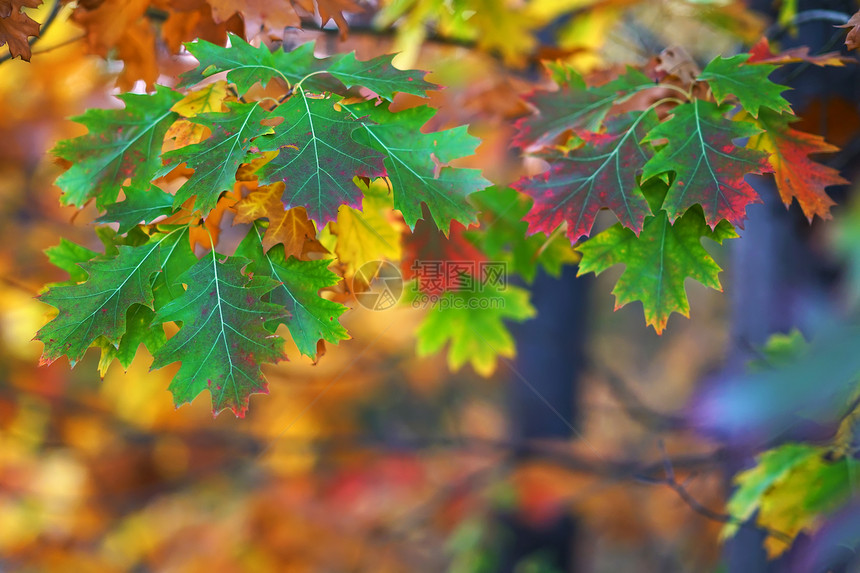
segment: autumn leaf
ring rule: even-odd
[[[23,60],[29,61],[31,56],[31,50],[28,37],[35,37],[39,35],[40,25],[21,10],[25,7],[34,9],[42,4],[42,0],[0,0],[0,47],[7,45],[12,57],[19,57]]]
[[[642,182],[668,172],[675,172],[675,177],[661,207],[668,213],[669,221],[673,222],[691,207],[699,203],[703,207],[706,223],[713,229],[725,218],[735,227],[743,228],[747,205],[762,202],[757,193],[744,179],[745,175],[753,173],[760,174],[772,171],[765,153],[737,147],[732,141],[758,134],[761,130],[752,123],[731,121],[723,117],[728,107],[697,99],[674,108],[672,117],[651,130],[643,140],[656,145],[663,140],[667,142],[643,167]]]
[[[165,165],[159,170],[158,175],[164,175],[183,163],[195,170],[194,174],[176,191],[174,205],[178,207],[191,197],[196,195],[195,208],[205,212],[214,208],[222,192],[233,190],[238,167],[251,156],[252,138],[273,132],[272,128],[261,124],[268,114],[258,103],[240,103],[230,102],[226,104],[228,111],[221,113],[202,113],[191,118],[194,123],[207,127],[211,132],[211,136],[202,142],[177,149],[163,154]]]
[[[72,162],[71,167],[57,179],[56,184],[63,190],[62,203],[80,207],[94,197],[100,210],[115,202],[122,185],[128,181],[131,186],[147,188],[161,167],[161,148],[165,133],[178,115],[170,109],[183,95],[160,86],[153,95],[122,94],[117,97],[125,103],[125,108],[118,110],[89,110],[84,114],[73,119],[87,127],[90,133],[73,139],[60,141],[53,151],[57,156]]]
[[[173,211],[174,197],[154,185],[149,185],[146,189],[135,187],[127,187],[123,188],[126,198],[122,201],[108,205],[104,215],[95,220],[99,222],[118,223],[118,232],[122,234],[127,232],[140,223],[148,224],[160,217],[170,215]]]
[[[330,229],[336,240],[334,247],[339,262],[345,266],[347,276],[353,276],[368,263],[381,260],[398,261],[402,258],[401,235],[404,230],[403,222],[397,223],[392,209],[390,196],[383,191],[378,184],[372,184],[364,189],[361,211],[350,207],[343,207],[339,210],[337,221],[330,224]]]
[[[421,291],[430,295],[437,296],[448,290],[459,290],[460,285],[473,285],[477,289],[477,282],[481,280],[479,263],[486,261],[486,256],[466,237],[466,228],[458,222],[452,222],[447,237],[425,218],[418,221],[413,231],[404,240],[404,255],[401,267],[403,278],[408,280],[415,279],[415,284]]]
[[[262,362],[274,363],[285,359],[282,339],[266,330],[265,323],[284,316],[280,306],[264,302],[260,299],[278,285],[269,277],[257,275],[252,278],[241,271],[251,262],[241,257],[225,257],[212,250],[179,279],[189,287],[183,294],[157,311],[155,320],[159,322],[181,322],[181,329],[154,355],[153,370],[180,360],[181,367],[169,387],[177,406],[191,401],[204,390],[209,390],[214,414],[229,408],[237,417],[244,417],[252,393],[267,393],[267,385],[261,370]]]
[[[189,52],[198,60],[199,64],[195,69],[180,75],[179,87],[187,87],[197,84],[212,75],[227,71],[227,80],[236,85],[239,97],[243,95],[258,81],[264,88],[272,79],[279,78],[291,84],[297,83],[306,75],[323,69],[321,61],[314,57],[313,43],[306,43],[287,53],[280,47],[273,52],[264,45],[254,47],[237,35],[229,33],[230,47],[223,47],[201,40],[185,44]],[[318,80],[312,76],[305,85],[309,89],[315,87]]]
[[[860,48],[860,11],[853,14],[847,23],[836,27],[845,28],[849,28],[849,31],[846,37],[845,46],[850,50],[855,50]]]
[[[219,81],[207,85],[197,90],[189,92],[186,96],[175,104],[172,109],[185,118],[190,118],[204,112],[222,112],[222,104],[227,94],[227,82]],[[202,125],[183,119],[172,124],[165,135],[166,140],[172,141],[172,147],[166,151],[201,142],[206,137],[207,128]]]
[[[260,168],[257,172],[261,184],[283,183],[284,202],[287,207],[304,206],[310,218],[321,227],[335,219],[340,205],[359,207],[362,193],[352,180],[357,176],[371,179],[385,175],[383,155],[369,146],[358,143],[353,133],[363,125],[362,120],[334,107],[338,100],[334,98],[311,98],[302,91],[268,115],[267,119],[283,120],[274,135],[263,137],[255,142],[261,152],[278,150],[278,155]]]
[[[66,283],[59,284],[73,284],[85,281],[87,277],[87,272],[79,265],[98,256],[98,253],[87,248],[62,238],[59,244],[49,248],[44,251],[48,258],[51,264],[67,272],[71,279]]]
[[[494,186],[474,194],[469,198],[480,210],[480,228],[467,230],[465,234],[473,244],[476,244],[489,260],[505,262],[511,271],[518,274],[528,282],[533,281],[540,266],[553,276],[560,276],[563,265],[577,262],[579,257],[566,237],[559,233],[548,236],[541,232],[528,235],[528,224],[524,219],[533,202],[531,198],[511,188],[498,187]]]
[[[158,240],[165,235],[176,234],[175,238],[165,245],[160,254],[161,270],[155,277],[153,282],[154,306],[155,311],[161,308],[168,303],[182,295],[185,290],[180,278],[199,261],[192,251],[190,237],[191,229],[185,225],[173,226],[159,225],[159,233],[152,236]]]
[[[315,4],[321,20],[322,24],[327,24],[329,20],[333,20],[340,31],[341,38],[345,38],[348,30],[348,24],[342,12],[351,12],[355,13],[363,11],[362,5],[354,0],[295,0],[309,12],[314,14],[313,5]]]
[[[236,215],[233,223],[252,223],[264,217],[269,221],[262,240],[263,249],[268,250],[279,243],[283,244],[285,257],[294,256],[299,259],[306,259],[309,252],[327,253],[328,251],[316,240],[316,229],[303,207],[297,207],[286,210],[281,198],[282,192],[280,186],[263,186],[252,192],[235,205]]]
[[[189,235],[192,248],[199,246],[206,250],[214,249],[219,243],[221,231],[221,223],[225,214],[232,211],[235,204],[240,200],[241,196],[239,190],[235,189],[222,195],[213,209],[201,219],[197,219],[198,224],[192,224],[189,228]],[[198,214],[194,212],[191,217]]]
[[[706,225],[700,208],[689,210],[671,225],[665,211],[657,210],[655,215],[646,219],[643,229],[638,237],[629,229],[617,224],[591,238],[576,248],[582,255],[577,275],[593,272],[598,275],[615,264],[624,264],[626,268],[612,291],[616,298],[616,310],[633,301],[642,301],[646,321],[659,335],[664,330],[670,315],[675,311],[689,318],[689,304],[684,283],[688,277],[716,290],[722,290],[718,276],[721,269],[700,243],[703,236],[718,242],[737,236],[732,226],[725,222],[719,223],[713,231]]]
[[[262,231],[258,223],[250,229],[248,234],[237,249],[237,255],[251,258],[253,272],[273,279],[279,283],[270,293],[269,301],[287,311],[276,321],[286,325],[299,351],[306,356],[315,357],[320,339],[335,344],[342,340],[349,339],[349,335],[338,319],[348,307],[320,296],[319,290],[336,285],[342,279],[327,268],[331,261],[325,259],[310,261],[302,261],[293,257],[285,258],[283,246],[279,244],[265,252],[262,246]]]
[[[513,187],[534,198],[534,203],[526,217],[530,233],[543,232],[549,235],[563,223],[567,224],[566,233],[571,243],[590,235],[597,213],[603,208],[609,208],[623,225],[633,230],[637,234],[641,231],[644,219],[651,212],[638,184],[638,175],[652,155],[650,148],[643,148],[638,142],[658,123],[657,114],[636,112],[607,120],[606,132],[598,133],[581,131],[576,133],[584,144],[567,152],[552,148],[534,154],[549,163],[549,170],[541,174],[519,180]]]
[[[582,77],[575,70],[566,66],[557,65],[549,67],[554,79],[561,87],[556,91],[538,91],[526,97],[526,101],[536,108],[537,113],[518,120],[514,126],[517,130],[512,145],[524,149],[534,145],[544,145],[553,143],[571,130],[580,129],[597,132],[610,108],[636,93],[645,89],[654,87],[654,83],[644,74],[632,68],[628,68],[625,74],[601,86],[588,87]]]
[[[698,80],[708,82],[717,102],[721,104],[731,95],[735,96],[743,108],[751,115],[757,118],[762,107],[781,113],[791,113],[791,106],[780,94],[789,87],[779,85],[769,80],[769,75],[779,66],[767,64],[746,65],[746,61],[750,58],[750,54],[740,54],[729,58],[717,57],[706,66]]]
[[[489,186],[478,169],[455,168],[447,165],[450,161],[473,154],[479,140],[468,134],[466,126],[430,133],[420,132],[422,127],[436,112],[426,105],[392,113],[387,103],[377,104],[372,101],[344,107],[357,118],[366,117],[371,122],[364,122],[352,135],[358,142],[386,154],[385,163],[388,177],[392,184],[395,208],[400,210],[410,228],[414,228],[416,222],[422,215],[422,203],[426,204],[437,227],[447,234],[452,219],[466,225],[476,222],[476,213],[466,200],[466,195]],[[437,161],[446,166],[438,168]]]
[[[515,354],[514,340],[503,321],[510,320],[521,322],[535,315],[535,310],[530,303],[528,290],[509,285],[503,289],[489,287],[479,291],[447,291],[428,311],[421,324],[416,331],[418,356],[425,356],[439,352],[450,342],[447,359],[450,370],[457,371],[468,361],[479,375],[488,376],[495,370],[498,357],[512,358]],[[426,302],[427,295],[420,294],[413,285],[409,299],[418,303]]]
[[[769,162],[773,169],[777,187],[784,204],[788,207],[796,198],[809,222],[817,215],[823,219],[831,218],[830,209],[835,203],[825,192],[826,187],[834,185],[846,185],[850,182],[842,177],[838,170],[810,159],[810,155],[838,151],[838,148],[827,143],[822,137],[789,128],[790,123],[798,120],[792,115],[765,111],[758,117],[758,125],[763,129],[762,133],[752,136],[747,144],[749,148],[769,153]]]
[[[131,91],[138,80],[144,81],[150,90],[154,88],[159,74],[155,35],[152,24],[145,15],[151,4],[151,0],[101,0],[97,1],[78,2],[76,9],[72,12],[71,19],[85,30],[84,38],[90,53],[106,58],[112,55],[123,61],[123,65],[116,82],[122,91]]]
[[[777,484],[786,478],[788,474],[793,468],[809,459],[820,455],[819,448],[802,444],[788,443],[774,449],[766,451],[757,458],[757,465],[736,475],[734,481],[738,487],[732,495],[726,506],[728,511],[737,521],[728,523],[723,528],[720,536],[727,537],[733,536],[739,529],[739,524],[749,520],[759,508],[763,496]]]
[[[276,2],[272,2],[268,0],[206,0],[210,6],[214,21],[220,23],[226,22],[235,16],[242,18],[245,23],[245,28],[250,38],[264,28],[279,32],[288,27],[301,27],[301,19],[290,2],[283,0]]]
[[[851,492],[853,472],[845,458],[838,460],[828,460],[826,448],[804,444],[787,443],[767,451],[758,458],[756,466],[738,474],[734,480],[739,486],[727,504],[728,512],[739,522],[747,521],[757,511],[756,522],[760,527],[779,532],[782,536],[770,536],[766,539],[764,545],[770,558],[777,557],[791,546],[783,536],[788,536],[791,541],[801,532],[814,530],[820,521],[822,515],[840,506]],[[728,523],[720,535],[727,537],[734,535],[738,529],[737,523]]]
[[[167,339],[162,324],[153,321],[156,312],[144,304],[133,304],[127,311],[125,332],[116,346],[103,336],[95,341],[94,345],[102,350],[98,368],[101,376],[105,376],[110,365],[117,360],[125,370],[129,368],[140,346],[144,345],[152,355],[165,344]]]
[[[327,72],[344,84],[347,88],[362,87],[372,91],[381,97],[392,100],[395,94],[399,92],[425,97],[428,90],[437,90],[441,87],[424,80],[425,72],[414,70],[400,70],[393,65],[393,55],[384,55],[365,61],[357,60],[353,51],[346,54],[340,54],[332,57],[327,68]]]
[[[750,58],[744,63],[748,65],[757,64],[769,64],[782,65],[792,63],[808,62],[817,66],[832,66],[841,67],[849,60],[845,58],[838,52],[830,52],[812,55],[808,46],[800,46],[782,51],[778,53],[773,52],[767,37],[763,37],[749,50]]]
[[[160,252],[162,248],[167,247],[181,235],[177,231],[153,239],[146,244],[133,247],[120,245],[117,256],[105,259],[99,258],[81,264],[81,268],[87,275],[87,280],[79,284],[56,286],[41,295],[40,300],[59,309],[59,315],[39,331],[35,337],[45,344],[41,363],[50,364],[65,353],[73,366],[81,359],[89,346],[99,337],[105,337],[112,345],[117,345],[126,330],[126,312],[133,304],[141,304],[152,308],[154,301],[151,278],[161,267]]]

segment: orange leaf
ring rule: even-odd
[[[36,8],[41,4],[42,0],[0,0],[0,46],[8,45],[12,57],[19,57],[28,62],[31,56],[31,51],[28,36],[39,36],[39,23],[33,20],[27,15],[21,12],[22,7]]]
[[[763,109],[758,120],[764,132],[750,138],[749,147],[770,153],[769,161],[774,170],[775,179],[781,197],[786,206],[791,205],[792,199],[796,198],[810,223],[816,214],[823,219],[831,218],[830,207],[836,203],[825,193],[825,188],[832,185],[842,185],[850,183],[841,176],[837,170],[810,159],[809,155],[838,151],[837,147],[829,144],[820,136],[792,129],[788,126],[794,118],[789,115],[781,115]]]
[[[850,50],[854,50],[860,48],[860,11],[859,11],[853,15],[846,24],[836,27],[845,28],[851,28],[847,35],[845,43],[846,47]]]
[[[296,207],[285,211],[281,196],[283,192],[283,185],[262,186],[240,201],[236,206],[237,214],[234,223],[251,223],[260,218],[268,218],[269,224],[262,241],[263,247],[267,250],[279,243],[284,243],[285,259],[292,255],[299,259],[307,259],[307,255],[312,252],[326,253],[328,252],[316,238],[316,230],[313,222],[308,219],[306,211],[303,207]]]
[[[819,66],[843,66],[846,61],[854,61],[843,57],[838,52],[832,52],[816,55],[809,55],[809,46],[801,46],[784,51],[777,54],[772,51],[767,37],[762,37],[749,51],[750,57],[745,64],[775,64],[779,65],[792,63],[807,62]]]

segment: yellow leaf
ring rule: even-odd
[[[218,81],[191,92],[173,106],[172,110],[187,118],[193,117],[204,112],[216,112],[221,111],[223,102],[227,94],[227,81]],[[183,119],[175,122],[168,130],[165,137],[165,147],[163,151],[175,149],[203,141],[207,134],[207,128],[187,120]]]
[[[366,190],[361,212],[344,205],[339,209],[337,221],[331,224],[331,232],[337,238],[334,250],[340,262],[345,265],[347,275],[352,275],[366,263],[381,260],[398,261],[401,257],[401,236],[405,226],[395,218],[391,204],[391,197],[385,190],[385,183],[381,181],[373,182]]]

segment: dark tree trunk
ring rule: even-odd
[[[576,277],[576,267],[567,267],[559,279],[541,272],[532,286],[532,301],[537,310],[537,317],[514,327],[518,356],[509,377],[510,415],[514,440],[553,439],[571,439],[579,430],[579,412],[577,404],[578,378],[583,366],[585,343],[588,335],[587,322],[588,294],[592,281],[591,277]],[[560,571],[574,571],[576,523],[569,515],[538,528],[512,515],[506,522],[511,533],[510,543],[503,551],[504,571],[512,571],[514,566],[526,557],[538,555],[548,564]]]

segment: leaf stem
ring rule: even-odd
[[[303,82],[309,78],[313,76],[325,73],[328,73],[327,70],[317,70],[306,75],[298,82],[294,85],[293,91],[299,91]]]

